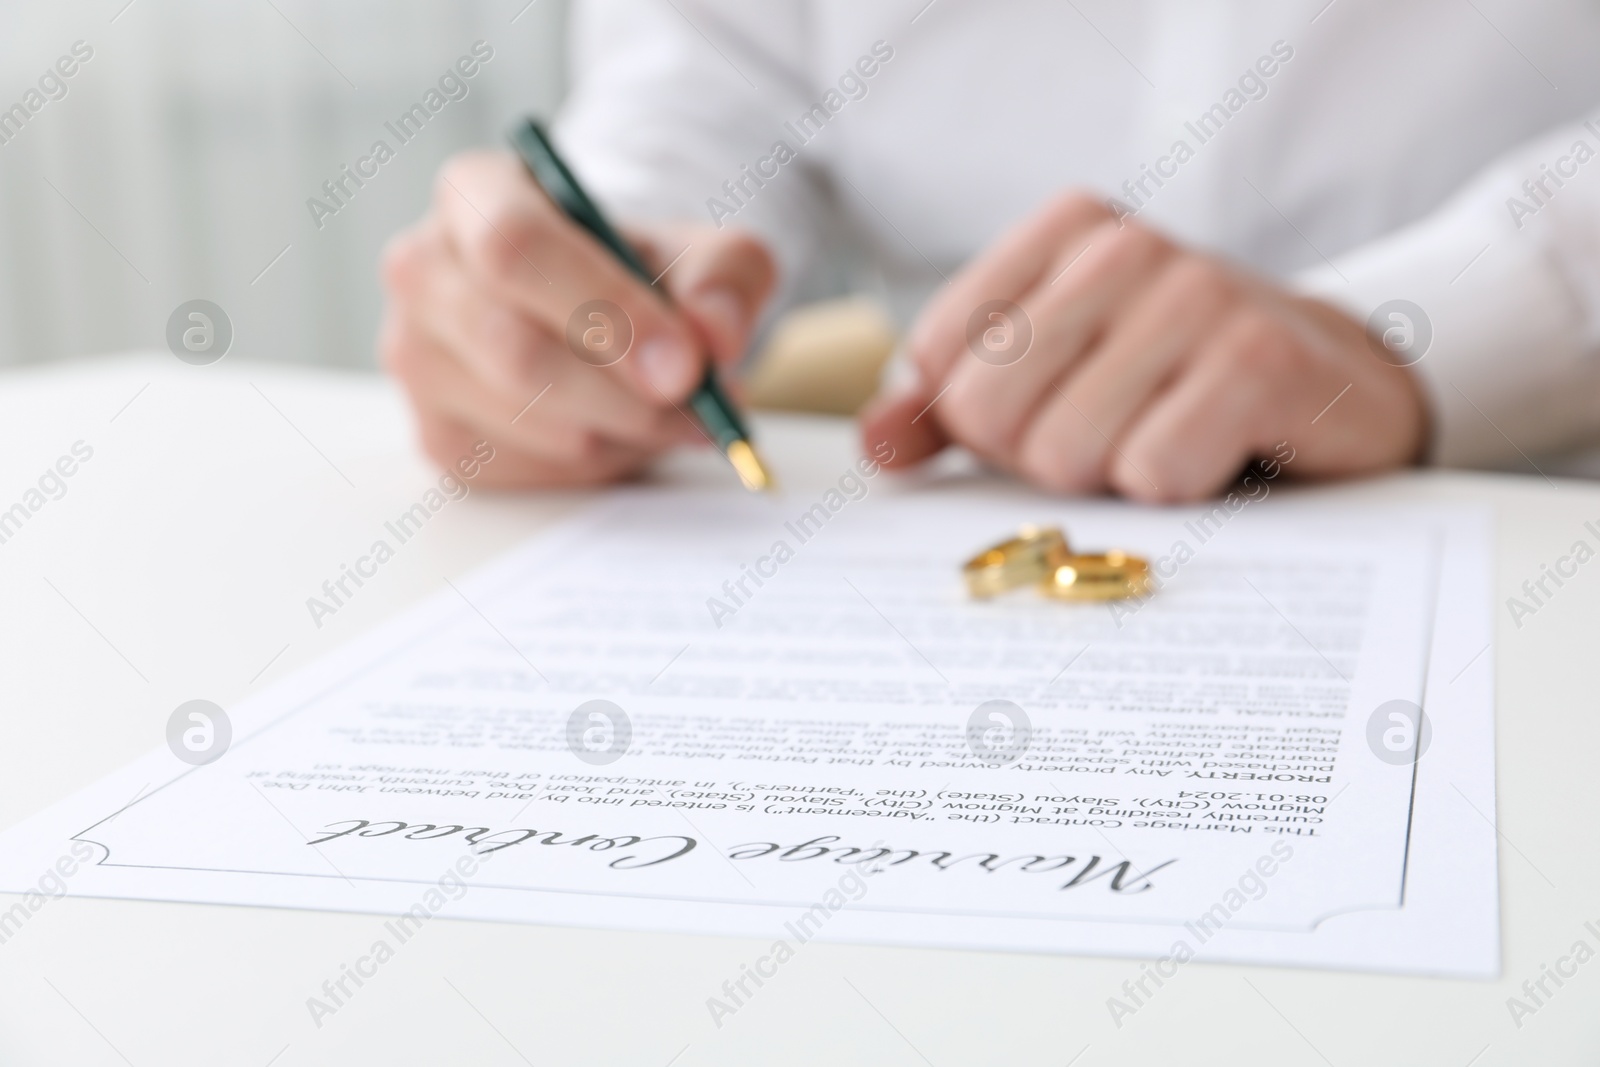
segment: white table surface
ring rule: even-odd
[[[1503,976],[1492,983],[1192,963],[1118,1030],[1105,1002],[1140,971],[1133,960],[810,944],[719,1030],[704,1003],[765,945],[751,940],[435,920],[320,1030],[312,1024],[305,1000],[374,941],[381,919],[368,915],[64,898],[50,902],[0,948],[0,1065],[95,1065],[513,1064],[729,1064],[1022,1065],[1241,1064],[1440,1067],[1600,1063],[1600,958],[1587,963],[1534,1015],[1514,1024],[1506,999],[1581,938],[1600,950],[1600,861],[1600,566],[1584,569],[1519,630],[1503,601],[1600,519],[1600,485],[1532,476],[1425,473],[1309,491],[1349,501],[1486,501],[1497,511],[1497,721]],[[10,826],[160,744],[172,708],[200,696],[227,706],[354,636],[583,503],[586,495],[474,495],[451,507],[320,631],[312,629],[303,600],[383,518],[403,508],[434,477],[415,451],[402,403],[381,379],[230,361],[193,368],[159,353],[0,374],[0,510],[81,438],[95,455],[0,551],[0,826]],[[786,416],[761,420],[760,432],[786,484],[818,487],[852,457],[856,438],[846,422]],[[711,455],[668,462],[662,481],[730,484]]]

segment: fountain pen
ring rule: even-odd
[[[542,127],[534,119],[526,119],[511,131],[510,140],[533,179],[569,218],[587,231],[636,276],[666,297],[665,290],[655,285],[650,272],[634,250],[621,237],[590,198],[555,149]],[[710,365],[688,403],[716,447],[725,455],[745,487],[753,492],[771,489],[775,481],[753,447],[742,417],[730,400]]]

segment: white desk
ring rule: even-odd
[[[1518,630],[1502,601],[1600,518],[1600,489],[1588,483],[1486,475],[1420,474],[1316,491],[1351,501],[1434,499],[1489,501],[1498,511],[1498,761],[1504,972],[1498,984],[1192,964],[1118,1030],[1105,1003],[1139,968],[1132,961],[811,944],[719,1031],[704,1001],[759,953],[756,941],[437,920],[429,925],[320,1030],[305,1007],[324,979],[368,949],[382,923],[376,916],[75,899],[52,900],[0,948],[0,1065],[433,1064],[859,1064],[1241,1064],[1439,1067],[1600,1063],[1600,958],[1586,963],[1539,1012],[1515,1027],[1505,1000],[1581,938],[1600,949],[1584,922],[1600,923],[1600,566],[1585,569]],[[9,826],[161,743],[170,710],[195,696],[228,705],[386,617],[581,503],[582,494],[495,497],[479,492],[447,512],[318,632],[303,602],[382,518],[412,500],[432,475],[414,453],[401,403],[380,380],[227,362],[195,369],[162,354],[0,375],[0,508],[7,507],[80,438],[95,454],[0,552],[0,826]],[[818,487],[853,454],[854,433],[840,421],[764,419],[760,431],[787,484]],[[675,459],[662,478],[733,486],[712,456]]]

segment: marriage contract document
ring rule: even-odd
[[[1470,976],[1498,971],[1488,520],[1477,510],[1405,508],[1354,511],[1280,501],[1155,510],[962,487],[895,492],[849,470],[825,494],[762,499],[650,489],[618,493],[248,702],[227,709],[232,739],[221,756],[196,765],[177,741],[0,836],[0,890],[38,893],[41,872],[72,856],[71,894],[908,945],[1188,958]],[[1140,600],[1092,604],[1046,600],[1029,589],[984,602],[965,596],[960,562],[1026,523],[1062,525],[1083,552],[1118,548],[1149,557],[1160,589]]]

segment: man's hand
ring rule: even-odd
[[[389,300],[380,337],[381,360],[405,388],[416,411],[424,449],[447,468],[484,438],[498,450],[482,477],[502,486],[584,485],[631,475],[670,445],[704,440],[682,407],[711,358],[726,366],[739,358],[774,281],[774,263],[762,244],[747,235],[705,227],[659,228],[629,232],[628,238],[653,270],[666,270],[663,282],[677,304],[672,308],[553,205],[510,154],[476,153],[452,160],[440,173],[430,214],[391,241],[382,272]]]
[[[1350,475],[1415,463],[1424,446],[1428,421],[1421,392],[1410,372],[1377,358],[1362,324],[1325,304],[1299,297],[1214,258],[1184,249],[1087,196],[1062,197],[1015,229],[963,270],[923,312],[907,346],[921,382],[907,392],[878,399],[862,417],[867,441],[888,440],[898,448],[896,467],[922,460],[952,441],[1046,489],[1072,493],[1115,492],[1148,502],[1205,498],[1232,481],[1247,463],[1285,441],[1295,450],[1294,472],[1305,477]]]

